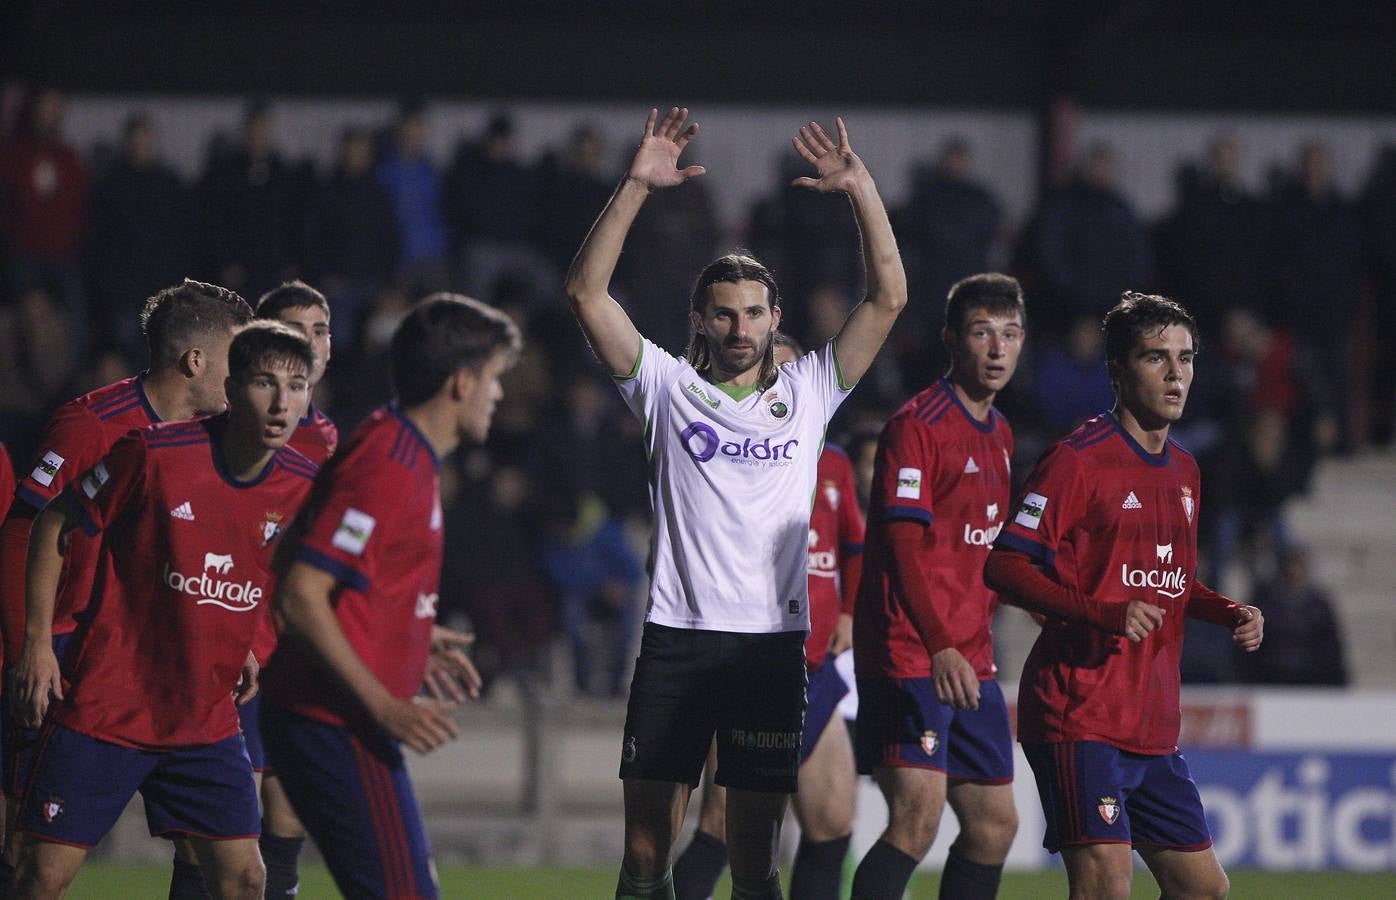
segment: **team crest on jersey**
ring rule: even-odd
[[[927,730],[923,734],[920,740],[920,745],[924,753],[929,756],[934,755],[940,744],[940,740],[937,732],[933,730]]]
[[[831,507],[837,511],[840,501],[840,493],[836,485],[831,481],[824,483],[825,496]]]
[[[34,481],[46,487],[51,486],[54,479],[65,462],[65,458],[49,449],[37,463],[30,476]]]
[[[770,391],[763,398],[767,403],[768,409],[772,416],[777,419],[783,419],[787,417],[790,411],[789,406],[785,401],[781,399],[776,391]]]
[[[62,798],[51,795],[47,801],[41,806],[41,813],[45,823],[51,824],[62,815],[64,808],[64,802]]]
[[[1099,814],[1107,825],[1114,825],[1120,816],[1121,808],[1116,797],[1105,796],[1099,798],[1099,802],[1097,808]]]
[[[1195,506],[1192,489],[1187,486],[1182,486],[1181,490],[1182,496],[1182,502],[1188,522],[1192,525],[1195,511]]]
[[[262,524],[261,534],[262,540],[261,547],[267,547],[281,535],[283,529],[282,525],[283,517],[281,513],[274,511],[268,511]]]

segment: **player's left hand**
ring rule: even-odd
[[[1246,652],[1253,652],[1258,649],[1262,642],[1264,618],[1260,610],[1253,606],[1244,606],[1236,611],[1238,623],[1233,630],[1233,640],[1239,648]]]
[[[817,177],[798,177],[791,182],[792,186],[803,187],[820,192],[848,192],[857,185],[871,177],[866,167],[850,146],[846,127],[841,117],[835,117],[838,136],[837,143],[827,134],[819,123],[813,122],[800,128],[799,136],[791,140],[800,156],[814,167]]]
[[[851,615],[840,613],[827,650],[828,654],[837,657],[852,646],[852,629],[853,619]]]
[[[236,704],[240,706],[245,705],[255,698],[259,691],[259,678],[260,666],[254,654],[249,652],[241,672],[239,681],[233,693]]]
[[[438,702],[446,706],[453,706],[464,702],[468,699],[478,699],[484,681],[465,652],[466,648],[475,642],[474,635],[435,625],[432,631],[431,646],[425,678],[425,683],[428,693]]]

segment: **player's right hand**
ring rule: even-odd
[[[394,738],[420,754],[426,754],[459,735],[458,727],[449,717],[440,703],[432,699],[419,697],[410,699],[391,698],[373,715],[379,725]]]
[[[979,682],[973,667],[957,649],[952,647],[935,653],[932,657],[932,677],[938,700],[957,709],[978,709],[980,692]]]
[[[1150,633],[1162,627],[1165,612],[1163,608],[1135,599],[1127,604],[1125,612],[1122,633],[1132,642],[1140,642]]]
[[[677,167],[679,156],[698,131],[697,123],[687,124],[688,108],[673,107],[656,127],[658,109],[650,109],[641,144],[637,149],[626,177],[643,185],[648,189],[676,186],[691,178],[705,174],[703,166],[691,166],[681,169]]]
[[[26,728],[38,728],[42,723],[52,696],[59,700],[63,699],[62,680],[58,663],[50,642],[26,644],[16,672],[17,695],[12,713]]]

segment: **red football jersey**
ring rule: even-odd
[[[807,667],[812,670],[822,664],[840,613],[845,611],[843,596],[857,588],[856,561],[863,551],[864,521],[859,508],[851,463],[846,453],[836,445],[827,445],[818,460],[816,488],[810,523],[808,562],[808,581],[811,629],[806,642]]]
[[[0,442],[0,520],[6,515],[15,492],[16,486],[16,480],[12,462],[4,444]]]
[[[916,628],[909,608],[912,601],[903,590],[894,567],[903,564],[893,558],[887,530],[891,522],[908,521],[924,523],[919,561],[929,580],[931,608],[923,618],[938,623],[945,633],[938,640],[959,650],[983,680],[996,672],[990,624],[998,596],[983,584],[982,570],[988,551],[1008,512],[1011,496],[1010,465],[1014,436],[1005,418],[994,408],[984,423],[973,418],[958,398],[950,381],[944,378],[909,400],[888,422],[879,441],[869,513],[869,529],[855,620],[855,666],[861,672],[895,678],[922,678],[932,674],[928,641]]]
[[[1187,607],[1195,576],[1200,473],[1193,457],[1169,439],[1161,455],[1150,454],[1125,431],[1113,414],[1104,414],[1091,420],[1045,452],[1029,478],[1015,514],[996,541],[996,549],[1024,552],[1063,586],[1080,592],[1101,616],[1137,598],[1166,610],[1162,626],[1137,644],[1096,624],[1050,614],[1024,666],[1018,699],[1018,736],[1024,742],[1100,741],[1137,754],[1168,754],[1176,749],[1180,720],[1180,659]]]
[[[332,420],[312,404],[306,416],[300,419],[289,443],[295,449],[322,467],[334,453],[338,444],[338,430]]]
[[[92,391],[61,406],[49,419],[33,469],[19,482],[14,498],[40,510],[82,474],[94,467],[124,434],[160,421],[146,396],[139,377],[132,377]],[[78,626],[75,617],[87,607],[95,585],[99,543],[75,532],[68,547],[54,613],[53,634],[69,634]],[[5,541],[5,559],[0,560],[0,610],[4,625],[6,659],[18,660],[24,644],[25,561],[22,555],[27,547],[27,527],[21,540]]]
[[[327,469],[306,512],[304,530],[291,558],[324,570],[338,580],[331,599],[340,625],[353,649],[392,695],[405,699],[416,695],[423,683],[436,611],[442,556],[442,513],[439,496],[438,460],[426,439],[395,406],[378,410],[353,433],[347,445]],[[320,721],[342,725],[358,717],[359,711],[322,669],[309,650],[284,635],[264,679],[267,701]]]
[[[66,727],[112,743],[152,750],[210,744],[238,733],[239,722],[232,696],[260,620],[269,614],[271,559],[276,541],[310,493],[317,466],[293,449],[281,448],[259,476],[248,482],[236,482],[226,472],[217,442],[227,414],[216,417],[154,426],[125,437],[66,494],[81,510],[84,530],[90,538],[102,533],[98,589],[77,640],[66,698],[54,709],[54,720]]]

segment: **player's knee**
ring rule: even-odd
[[[936,838],[943,810],[932,804],[899,803],[893,806],[889,816],[888,832],[893,838],[893,843],[905,850],[911,851],[918,859],[924,856]]]
[[[71,876],[59,867],[42,865],[30,856],[21,856],[20,864],[16,872],[12,897],[25,899],[54,898],[63,897],[71,881]]]
[[[224,872],[220,882],[223,897],[238,900],[258,900],[264,896],[266,873],[260,857],[254,857],[238,865],[230,867],[228,871]]]
[[[976,859],[1001,859],[1006,856],[1016,835],[1019,823],[1016,810],[1011,805],[1000,809],[989,810],[961,823],[960,843],[970,857]]]
[[[668,847],[660,848],[657,842],[649,835],[632,833],[627,835],[623,863],[624,869],[636,877],[647,878],[657,877],[668,863]]]
[[[1175,897],[1179,900],[1225,900],[1229,894],[1229,879],[1225,872],[1218,870],[1215,875],[1176,894],[1168,893],[1163,895],[1171,899]]]

